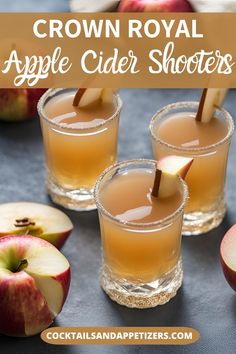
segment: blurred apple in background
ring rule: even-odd
[[[0,89],[0,120],[11,122],[21,121],[33,118],[37,113],[37,103],[39,99],[46,90],[47,89],[16,89],[18,88],[10,89]]]
[[[187,0],[121,0],[118,10],[120,12],[189,12],[193,11],[193,9],[190,4]]]
[[[0,239],[0,333],[12,336],[31,336],[40,332],[49,326],[60,312],[66,299],[70,284],[70,266],[65,256],[52,245],[46,241],[38,238],[27,235],[18,235],[16,236],[7,236]]]

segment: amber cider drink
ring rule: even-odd
[[[187,192],[184,182],[178,176],[178,187],[175,194],[167,198],[153,198],[151,194],[155,173],[155,162],[150,160],[137,160],[120,163],[110,168],[99,178],[95,189],[96,201],[98,206],[102,241],[103,263],[101,274],[101,284],[106,293],[114,300],[123,305],[142,308],[155,306],[166,302],[175,295],[182,282],[181,247],[181,234],[183,210]]]
[[[103,102],[99,100],[83,108],[73,106],[73,101],[76,91],[72,89],[61,89],[59,90],[49,90],[43,97],[39,108],[45,151],[47,170],[47,185],[49,193],[54,201],[66,207],[77,210],[89,210],[95,207],[93,196],[93,190],[96,180],[101,172],[116,161],[117,153],[118,127],[121,104],[120,98],[115,94],[111,102]]]
[[[151,122],[150,129],[152,137],[153,152],[155,159],[159,159],[167,155],[177,155],[193,157],[194,161],[186,178],[186,182],[189,189],[189,199],[185,211],[183,232],[188,235],[204,233],[218,226],[224,217],[225,211],[224,191],[226,172],[228,154],[230,142],[233,131],[233,122],[231,116],[223,109],[217,109],[213,118],[207,123],[200,122],[195,119],[197,107],[197,103],[183,103],[185,102],[171,105],[166,107],[155,115]]]

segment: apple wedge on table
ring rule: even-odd
[[[220,258],[223,271],[224,274],[227,281],[234,291],[236,291],[236,224],[229,229],[223,238],[221,242],[220,249]]]
[[[61,248],[69,236],[73,228],[73,226],[70,220],[66,214],[59,210],[50,206],[36,203],[24,202],[18,202],[16,203],[8,203],[0,205],[0,237],[12,234],[28,234],[39,237],[51,243],[59,249]]]
[[[14,235],[0,238],[0,333],[12,336],[31,336],[40,332],[49,326],[57,315],[61,311],[67,296],[70,284],[70,266],[66,258],[52,245],[48,242],[38,238],[27,235]]]

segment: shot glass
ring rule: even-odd
[[[113,98],[115,107],[112,116],[107,119],[90,126],[78,128],[73,127],[53,121],[48,117],[45,111],[45,107],[50,100],[63,94],[77,93],[75,89],[49,89],[41,98],[38,104],[38,111],[40,118],[43,137],[46,163],[46,186],[49,194],[54,202],[67,208],[80,211],[87,210],[91,210],[96,208],[93,194],[95,182],[104,169],[116,162],[117,156],[118,133],[120,113],[122,106],[122,101],[118,95],[114,94]]]
[[[128,307],[143,308],[154,307],[165,303],[175,296],[177,291],[181,285],[183,277],[181,255],[181,232],[184,207],[188,196],[187,187],[184,181],[180,177],[178,180],[178,186],[180,193],[180,202],[178,208],[172,213],[167,215],[163,218],[153,222],[145,223],[123,221],[116,216],[112,215],[102,201],[104,193],[115,180],[117,184],[117,193],[119,193],[119,186],[117,177],[128,174],[132,171],[141,171],[154,174],[156,167],[156,162],[152,160],[144,160],[132,160],[116,164],[105,170],[98,180],[95,187],[95,199],[98,207],[102,244],[102,265],[100,275],[100,280],[101,286],[110,298],[120,304]],[[112,193],[107,196],[109,196],[110,203],[116,203],[116,197]],[[123,198],[122,202],[126,207],[127,199]],[[137,189],[137,194],[141,192]],[[135,178],[133,184],[135,187]]]
[[[183,235],[196,235],[205,233],[217,227],[223,220],[226,210],[226,206],[224,192],[228,154],[231,140],[234,130],[234,124],[231,115],[223,108],[216,109],[214,116],[221,121],[227,126],[226,133],[220,140],[213,144],[201,147],[174,146],[163,140],[158,135],[158,129],[162,123],[177,114],[196,114],[199,104],[198,102],[178,102],[167,106],[156,113],[152,119],[149,128],[152,141],[153,154],[155,159],[158,160],[168,155],[179,155],[189,157],[193,157],[194,161],[185,179],[189,190],[189,199],[185,209],[183,227]],[[174,128],[172,133],[175,134]]]

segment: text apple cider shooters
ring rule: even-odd
[[[116,164],[109,168],[99,177],[95,189],[95,197],[99,213],[102,242],[103,261],[101,273],[101,285],[105,292],[114,300],[120,304],[130,307],[147,308],[166,303],[175,295],[182,282],[181,243],[181,235],[183,212],[188,193],[186,185],[179,175],[184,177],[192,163],[192,159],[173,156],[163,159],[157,163],[152,160],[132,160]]]
[[[50,89],[44,94],[39,102],[38,109],[41,120],[41,124],[44,142],[47,170],[47,187],[50,195],[55,202],[71,209],[78,210],[90,210],[95,208],[93,194],[93,190],[96,180],[103,170],[115,162],[117,157],[117,151],[118,129],[120,113],[122,104],[121,99],[110,89],[85,89]]]
[[[189,188],[189,199],[185,211],[183,227],[183,233],[187,235],[204,233],[218,226],[222,220],[226,210],[224,198],[224,190],[227,162],[229,147],[234,128],[233,120],[229,113],[220,107],[227,90],[223,89],[205,89],[200,102],[181,102],[168,105],[155,114],[151,121],[150,128],[154,156],[157,160],[166,156],[174,154],[194,158],[194,162],[186,179],[186,182]]]

